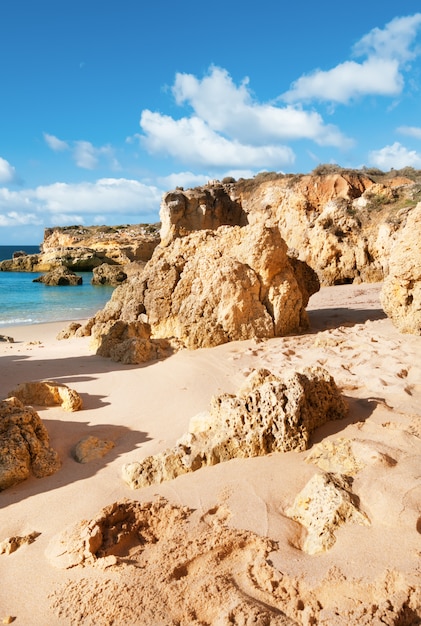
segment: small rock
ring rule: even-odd
[[[14,343],[14,338],[13,338],[9,336],[4,335],[0,335],[0,340],[1,342],[5,342]]]
[[[286,515],[300,523],[306,530],[306,535],[300,546],[302,550],[311,555],[326,551],[336,542],[335,530],[347,521],[355,521],[364,525],[369,525],[369,521],[366,515],[359,510],[356,496],[351,492],[352,479],[341,474],[324,473],[314,475],[297,496],[292,506],[285,511]]]
[[[76,461],[80,463],[87,463],[101,458],[107,454],[115,445],[113,441],[107,440],[101,440],[94,436],[90,436],[80,440],[75,447],[74,456]]]

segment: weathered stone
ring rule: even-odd
[[[216,229],[223,225],[238,225],[243,226],[247,224],[247,218],[239,202],[229,195],[229,186],[218,184],[209,184],[209,185],[191,190],[176,190],[168,192],[162,199],[160,212],[161,224],[160,234],[162,244],[166,245],[175,238],[196,230],[203,230]]]
[[[406,222],[400,232],[392,248],[389,260],[389,273],[385,280],[382,291],[381,298],[382,305],[387,315],[401,332],[421,335],[421,248],[420,244],[421,238],[421,202],[416,207],[408,212]]]
[[[86,463],[100,459],[106,455],[110,450],[114,448],[115,444],[112,440],[103,440],[93,436],[90,436],[83,439],[76,444],[74,452],[75,460],[81,463]]]
[[[336,541],[335,532],[339,526],[348,521],[355,522],[366,525],[370,523],[366,515],[359,510],[358,499],[351,489],[352,478],[338,474],[326,473],[314,475],[295,499],[293,505],[285,511],[286,515],[297,521],[307,530],[300,547],[304,551],[311,555],[328,550]]]
[[[244,458],[264,455],[273,452],[286,452],[292,450],[306,450],[312,431],[327,421],[344,417],[348,409],[332,378],[323,368],[308,368],[301,373],[295,372],[283,380],[267,370],[258,370],[250,375],[244,386],[237,395],[225,394],[212,399],[209,415],[193,419],[188,433],[177,442],[176,446],[141,461],[128,464],[123,467],[123,478],[133,489],[161,482],[198,469],[234,458]]]
[[[14,552],[22,546],[24,545],[28,545],[34,542],[41,533],[35,531],[25,536],[16,536],[10,537],[0,542],[0,554],[4,554],[8,555]]]
[[[0,342],[3,342],[14,343],[14,338],[11,337],[6,335],[0,335]]]
[[[26,406],[15,397],[11,397],[0,402],[0,490],[3,490],[26,479],[32,474],[38,478],[53,474],[62,466],[57,452],[50,447],[48,432],[38,415],[33,408]]]
[[[161,205],[161,236],[163,244],[168,244],[174,239],[195,230],[210,228],[216,229],[223,224],[238,225],[255,224],[277,225],[290,251],[316,271],[321,283],[325,285],[355,282],[377,282],[383,280],[393,239],[400,226],[395,219],[389,219],[394,202],[401,198],[411,199],[415,185],[411,180],[400,177],[385,179],[382,184],[377,184],[363,172],[352,172],[343,171],[324,175],[311,175],[257,177],[253,180],[240,180],[234,184],[216,184],[185,191],[170,192],[164,196]],[[388,237],[379,236],[383,223],[393,221],[394,225],[390,228]]]
[[[63,384],[53,381],[37,381],[33,382],[25,382],[20,384],[8,394],[19,399],[23,403],[28,405],[49,406],[60,405],[63,410],[71,412],[77,411],[82,408],[82,399],[76,391]]]
[[[134,261],[145,262],[151,258],[154,249],[160,241],[158,225],[134,225],[121,226],[78,226],[58,227],[45,229],[41,252],[37,254],[16,256],[12,259],[0,261],[0,271],[48,272],[63,265],[74,271],[90,271],[104,263],[112,265],[124,265]]]
[[[380,442],[351,440],[344,438],[340,438],[335,440],[326,439],[312,447],[312,449],[306,460],[309,463],[313,463],[326,472],[351,476],[355,475],[367,465],[381,465],[387,467],[393,467],[397,462],[394,456],[396,450],[391,450],[386,446]]]
[[[49,286],[72,285],[72,286],[79,285],[83,284],[83,279],[67,268],[65,267],[59,267],[50,271],[46,274],[39,277],[32,281],[42,283]]]
[[[169,246],[157,248],[151,260],[139,275],[135,276],[125,284],[116,288],[110,301],[94,318],[92,333],[100,354],[107,356],[109,335],[116,322],[120,324],[111,333],[117,337],[122,322],[127,322],[126,333],[132,324],[144,319],[149,322],[153,339],[173,339],[188,348],[209,347],[230,341],[254,338],[268,338],[295,332],[308,326],[305,307],[311,294],[319,288],[317,276],[304,263],[288,257],[286,247],[277,228],[257,225],[252,228],[223,226],[214,231],[201,230],[174,240]],[[119,336],[118,341],[140,336],[135,332],[128,336]]]
[[[120,284],[124,282],[127,278],[127,273],[120,267],[122,266],[110,265],[105,263],[93,269],[93,276],[91,282],[94,285],[108,285],[115,286]]]
[[[67,327],[63,329],[57,334],[56,339],[59,340],[67,339],[77,334],[75,333],[80,329],[82,325],[78,322],[70,322]]]

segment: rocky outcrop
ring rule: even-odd
[[[420,244],[421,238],[421,202],[416,207],[407,213],[407,218],[392,248],[389,261],[389,272],[382,289],[381,300],[384,310],[401,332],[421,335],[421,248]]]
[[[150,336],[154,339],[172,339],[190,349],[214,346],[230,341],[279,336],[298,331],[307,327],[308,323],[305,309],[309,296],[319,288],[317,276],[301,262],[288,258],[286,246],[277,227],[254,226],[236,227],[223,226],[214,231],[201,230],[177,239],[165,247],[159,246],[142,273],[115,290],[109,304],[90,322],[92,334],[98,347],[108,341],[107,334],[120,332],[122,321],[126,324],[124,332],[130,332],[132,337],[146,339],[144,321],[150,325]],[[114,324],[117,320],[121,324],[117,328]]]
[[[33,408],[26,406],[14,396],[0,402],[0,491],[27,479],[31,474],[38,478],[49,476],[60,469],[61,463],[57,453],[50,445],[48,433],[40,418]]]
[[[226,394],[213,398],[209,413],[193,419],[188,433],[181,438],[174,447],[140,461],[127,464],[123,467],[123,479],[134,489],[173,479],[180,475],[235,458],[243,458],[260,456],[274,452],[286,452],[292,450],[304,450],[308,447],[311,433],[327,421],[345,417],[347,408],[332,377],[323,368],[315,367],[281,378],[266,370],[258,370],[252,373],[237,395]]]
[[[41,271],[45,271],[45,269],[38,270],[39,264],[39,254],[32,254],[28,255],[26,254],[22,256],[14,257],[11,259],[0,261],[0,271],[9,271],[26,272]],[[51,268],[48,266],[47,270]]]
[[[335,532],[340,526],[348,521],[368,525],[369,521],[366,515],[359,510],[358,498],[352,491],[352,479],[346,475],[326,473],[314,475],[297,496],[292,506],[285,511],[286,515],[301,524],[304,530],[303,537],[299,547],[304,551],[312,555],[328,550],[336,541]]]
[[[15,397],[27,405],[48,406],[60,405],[63,410],[70,412],[79,411],[82,407],[82,399],[76,391],[63,384],[53,381],[42,381],[38,382],[25,382],[20,384],[7,395]]]
[[[39,277],[33,280],[32,282],[42,283],[48,286],[75,286],[83,284],[83,279],[72,271],[65,267],[58,267]]]
[[[97,256],[104,255],[109,263],[124,265],[133,261],[139,261],[146,262],[151,258],[153,251],[160,241],[158,225],[133,224],[122,226],[93,226],[89,227],[77,226],[46,229],[41,249],[43,254],[53,253],[59,248],[74,249],[85,248],[95,251]]]
[[[210,184],[209,186],[186,190],[178,189],[168,192],[163,196],[160,213],[161,223],[160,235],[162,244],[165,245],[177,237],[182,236],[194,230],[203,230],[216,229],[223,225],[238,225],[243,226],[248,223],[247,217],[239,201],[230,192],[232,185]]]
[[[45,230],[43,241],[40,254],[24,255],[0,262],[0,271],[47,272],[57,267],[64,266],[74,271],[91,271],[95,268],[105,263],[111,265],[126,265],[132,262],[146,262],[151,258],[153,251],[160,241],[158,226],[150,225],[127,225],[125,226],[93,226],[89,227],[75,226],[50,228]]]
[[[254,225],[258,224],[277,225],[292,254],[313,268],[324,285],[358,282],[376,282],[382,280],[387,271],[389,251],[400,225],[399,209],[419,194],[419,185],[404,177],[389,178],[378,184],[362,172],[344,170],[325,175],[287,175],[257,176],[252,180],[241,180],[228,184],[218,183],[187,191],[177,190],[164,196],[161,206],[161,236],[163,244],[194,230],[205,228],[217,228],[222,224]],[[218,203],[213,199],[217,195]]]
[[[151,339],[151,330],[150,325],[142,321],[127,322],[120,320],[114,321],[112,320],[104,324],[94,325],[92,329],[92,335],[91,346],[95,349],[97,354],[104,357],[109,357],[113,360],[127,364],[139,364],[148,361],[168,357],[172,350],[170,342],[163,340]]]
[[[94,285],[107,285],[116,286],[123,283],[127,278],[127,273],[119,266],[104,263],[93,270],[93,276],[91,282]]]

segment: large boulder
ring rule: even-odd
[[[401,332],[421,335],[421,206],[420,202],[416,207],[408,212],[406,222],[393,245],[389,261],[389,273],[385,280],[382,291],[381,300],[384,310],[393,323]]]
[[[116,286],[124,282],[127,278],[127,273],[123,270],[121,266],[104,263],[96,268],[94,268],[91,283],[94,285],[107,285]]]
[[[200,230],[174,240],[167,246],[159,246],[141,274],[116,289],[106,308],[95,316],[91,331],[98,345],[116,321],[130,323],[146,320],[150,326],[152,339],[172,339],[190,349],[215,346],[230,341],[281,336],[307,328],[308,322],[305,309],[310,295],[319,289],[319,282],[315,273],[303,263],[288,257],[286,245],[281,236],[278,228],[258,224],[253,227],[223,226],[216,230]]]
[[[74,286],[83,284],[83,279],[72,271],[65,267],[61,266],[56,268],[37,278],[31,282],[35,282],[42,283],[49,286]]]
[[[123,479],[133,488],[139,488],[175,478],[180,475],[235,458],[245,458],[265,455],[274,452],[282,452],[307,449],[312,432],[327,421],[342,418],[346,415],[347,407],[332,377],[322,367],[306,368],[303,372],[295,372],[283,379],[266,370],[258,370],[252,373],[237,395],[225,394],[212,399],[209,414],[201,415],[191,421],[189,432],[180,439],[174,447],[140,461],[127,464],[123,467]]]
[[[10,397],[0,402],[0,491],[20,482],[28,478],[31,474],[38,478],[48,476],[59,470],[61,466],[61,462],[57,453],[50,445],[48,433],[40,418],[33,408],[24,405],[21,401],[14,397]]]
[[[18,398],[22,402],[28,405],[47,406],[52,406],[59,405],[64,410],[70,412],[79,411],[82,407],[82,400],[80,396],[77,392],[66,385],[55,381],[36,381],[21,383],[7,395]]]

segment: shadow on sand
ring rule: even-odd
[[[372,321],[384,319],[387,317],[383,310],[379,308],[373,309],[362,309],[344,308],[332,308],[316,309],[307,311],[310,325],[308,332],[313,333],[319,332],[325,330],[329,330],[344,326],[351,327],[356,325],[363,324],[368,321]]]
[[[30,477],[24,481],[0,492],[0,509],[4,508],[22,500],[60,488],[68,484],[84,480],[94,475],[113,462],[125,453],[134,450],[139,445],[150,440],[146,432],[136,431],[120,425],[100,424],[91,425],[87,422],[73,422],[68,419],[68,414],[64,415],[63,420],[47,419],[43,413],[52,409],[40,410],[36,409],[47,429],[50,437],[50,444],[58,453],[62,462],[62,467],[53,475],[41,478]],[[116,446],[102,458],[86,463],[78,463],[74,457],[74,448],[81,439],[90,436],[112,440]],[[81,498],[87,495],[81,494]]]

